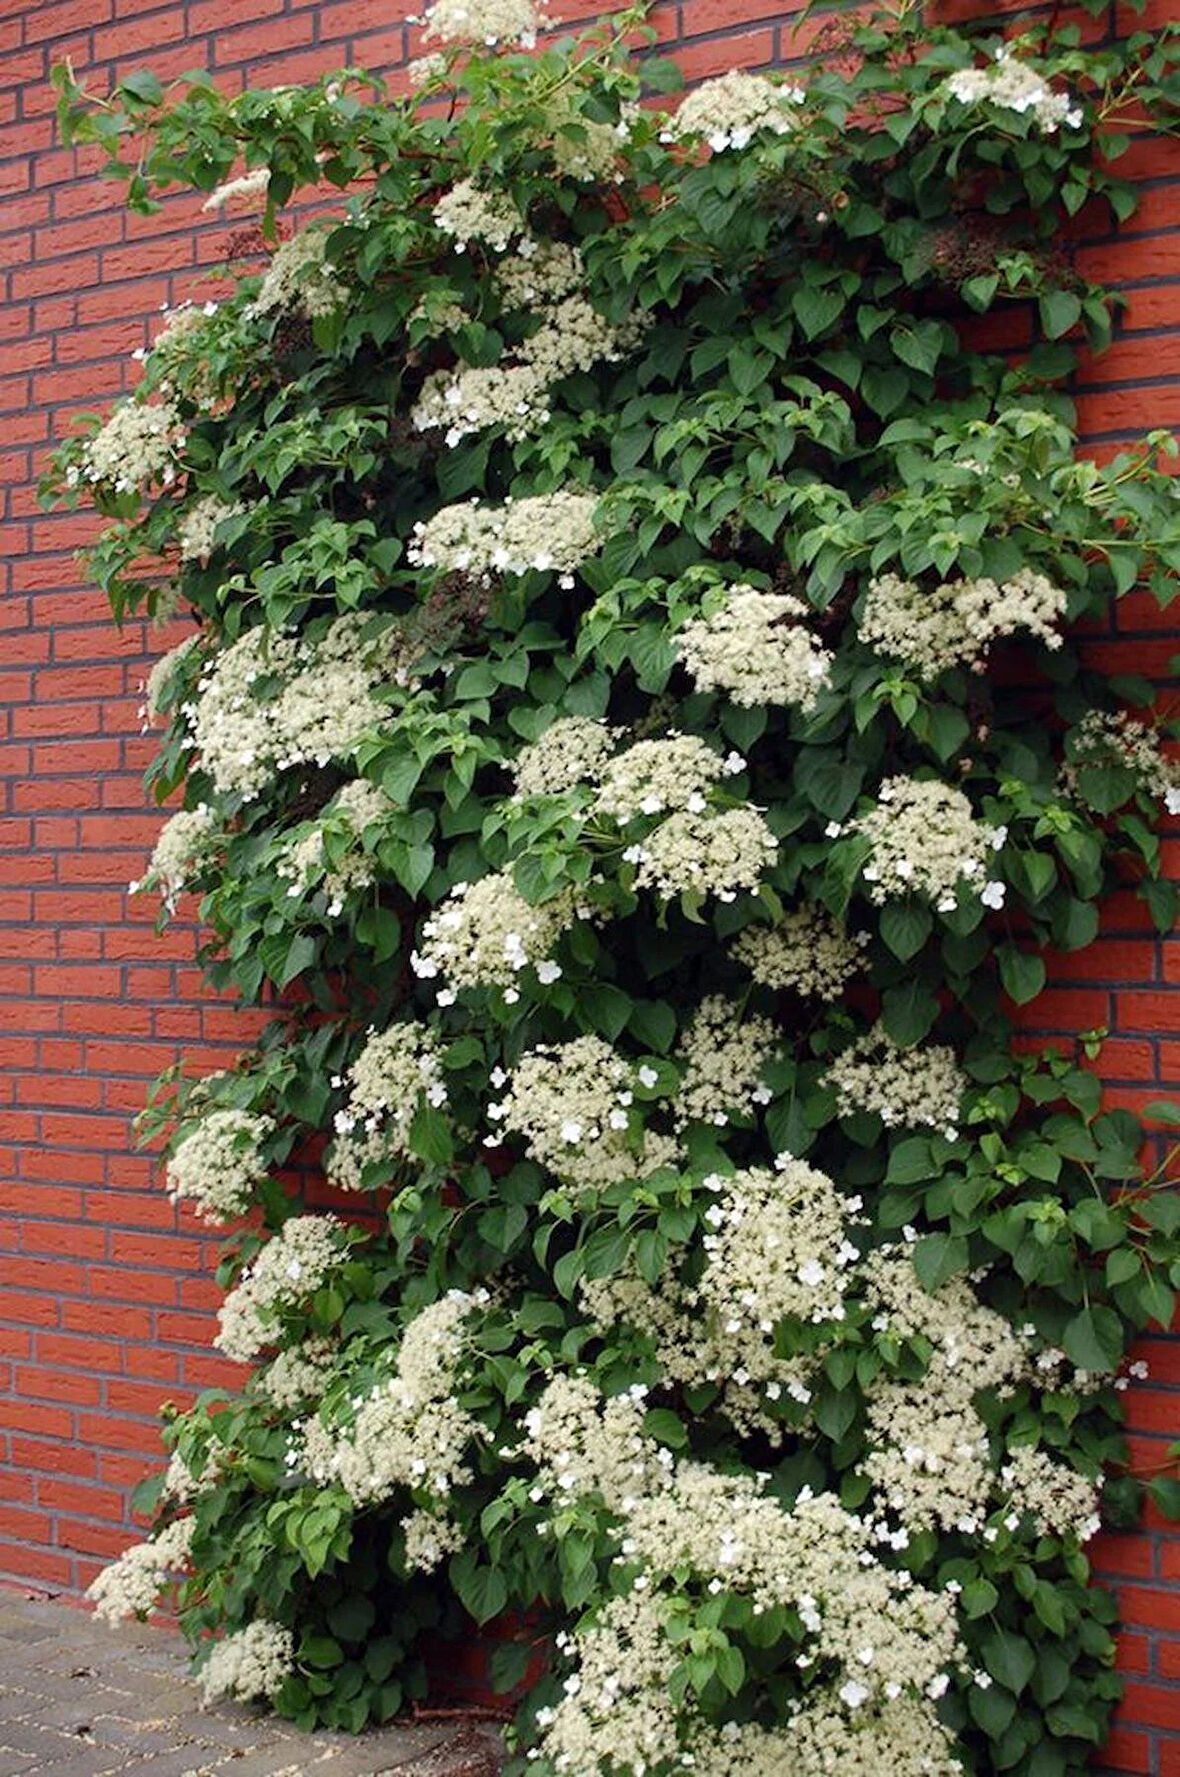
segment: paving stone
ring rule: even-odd
[[[250,1706],[231,1704],[207,1710],[200,1706],[197,1688],[186,1675],[184,1647],[176,1636],[144,1626],[113,1631],[65,1605],[2,1594],[0,1602],[0,1777],[297,1777],[494,1777],[501,1763],[496,1736],[490,1731],[419,1724],[375,1730],[359,1737],[327,1732],[306,1735]]]
[[[11,1753],[0,1747],[0,1777],[24,1777],[24,1773],[35,1773],[37,1768],[34,1754]]]

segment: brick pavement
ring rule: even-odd
[[[184,1649],[177,1637],[142,1625],[111,1630],[80,1611],[52,1601],[26,1599],[16,1592],[0,1592],[0,1777],[187,1777],[495,1777],[499,1764],[491,1730],[432,1726],[392,1727],[356,1737],[326,1732],[307,1735],[251,1707],[230,1704],[202,1710],[196,1686],[186,1677]]]

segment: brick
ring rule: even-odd
[[[73,1578],[72,1564],[66,1557],[45,1548],[29,1548],[20,1544],[0,1542],[0,1574],[33,1581],[42,1585],[69,1586]]]
[[[1135,1680],[1127,1682],[1123,1704],[1123,1714],[1128,1721],[1140,1724],[1147,1722],[1175,1733],[1180,1733],[1180,1687],[1173,1691],[1162,1685],[1154,1685]],[[1172,1768],[1180,1776],[1180,1764]]]
[[[1147,1735],[1116,1724],[1103,1750],[1103,1762],[1110,1771],[1135,1777],[1151,1773],[1153,1768],[1151,1743]]]
[[[103,1519],[110,1523],[118,1523],[122,1513],[122,1495],[110,1488],[90,1487],[61,1479],[45,1479],[39,1481],[36,1488],[37,1502],[40,1506],[77,1515]]]

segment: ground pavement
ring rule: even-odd
[[[458,1722],[390,1728],[357,1737],[325,1732],[306,1735],[253,1709],[235,1705],[201,1709],[197,1688],[186,1678],[184,1650],[177,1636],[147,1627],[112,1629],[63,1604],[0,1590],[0,1777],[219,1777],[496,1777],[499,1767],[493,1730]]]

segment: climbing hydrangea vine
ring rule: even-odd
[[[1120,303],[1074,270],[1064,243],[1135,208],[1116,166],[1134,131],[1173,128],[1180,99],[1176,30],[1091,49],[1056,21],[942,29],[905,4],[827,23],[789,76],[733,71],[676,101],[677,70],[647,52],[637,11],[556,42],[529,0],[436,0],[408,99],[353,70],[312,86],[224,97],[199,78],[166,90],[146,72],[97,99],[60,74],[66,140],[100,143],[138,210],[186,187],[228,228],[222,279],[166,316],[132,395],[61,448],[48,492],[106,520],[89,560],[117,615],[144,611],[180,636],[145,688],[159,800],[183,791],[140,884],[169,914],[197,894],[209,982],[270,1015],[258,1044],[220,1075],[162,1081],[146,1129],[167,1136],[166,1189],[228,1232],[217,1343],[243,1380],[170,1420],[152,1534],[95,1583],[102,1614],[141,1613],[172,1591],[207,1693],[265,1698],[295,1722],[359,1728],[426,1694],[433,1647],[502,1620],[496,1680],[519,1695],[511,1768],[543,1777],[856,1777],[1081,1772],[1117,1700],[1114,1609],[1085,1552],[1099,1522],[1132,1523],[1145,1487],[1168,1509],[1177,1483],[1129,1470],[1121,1413],[1136,1331],[1170,1318],[1180,1270],[1180,1207],[1139,1119],[1101,1103],[1097,1033],[1031,1048],[1014,1023],[1046,985],[1045,952],[1085,949],[1111,892],[1140,897],[1161,932],[1174,922],[1156,829],[1180,803],[1180,774],[1149,683],[1104,676],[1077,637],[1138,588],[1167,601],[1180,561],[1180,509],[1162,435],[1097,462],[1078,456],[1068,384],[1078,342],[1107,343]]]

